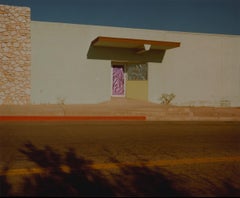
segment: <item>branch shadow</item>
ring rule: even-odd
[[[171,173],[159,168],[150,168],[142,166],[125,166],[120,169],[121,170],[119,175],[115,176],[115,180],[117,184],[116,187],[116,192],[121,196],[128,196],[133,197],[131,196],[144,197],[167,197],[171,196],[176,197],[189,196],[186,192],[179,190],[174,184],[174,177],[176,180],[176,176]]]
[[[133,197],[131,196],[144,197],[170,197],[168,196],[178,197],[189,196],[185,190],[179,188],[175,185],[175,181],[179,181],[183,179],[176,175],[162,168],[156,167],[148,167],[143,163],[148,161],[147,160],[139,157],[139,161],[142,161],[142,166],[141,164],[137,165],[121,165],[120,161],[117,160],[109,150],[105,149],[105,151],[108,155],[109,161],[113,163],[119,164],[119,173],[113,175],[114,180],[115,184],[115,192],[120,196],[128,196]]]

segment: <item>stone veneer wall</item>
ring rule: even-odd
[[[12,6],[0,5],[0,104],[25,104],[30,103],[30,88],[31,80],[30,76],[31,56],[31,39],[30,26],[31,22],[30,15],[30,8],[24,7],[18,7]]]

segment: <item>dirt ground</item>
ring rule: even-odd
[[[190,106],[182,107],[170,105],[164,105],[131,99],[119,98],[111,98],[113,100],[97,104],[74,104],[70,105],[62,104],[54,104],[32,105],[0,105],[0,116],[22,116],[20,115],[29,116],[90,116],[145,116],[146,120],[153,121],[240,121],[240,107],[188,107]]]

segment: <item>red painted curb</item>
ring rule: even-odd
[[[92,121],[119,121],[142,120],[140,121],[146,120],[146,117],[144,116],[0,116],[0,121],[89,121],[87,120]]]

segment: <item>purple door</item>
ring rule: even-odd
[[[112,95],[115,96],[124,96],[124,70],[123,66],[113,66],[112,69]]]

